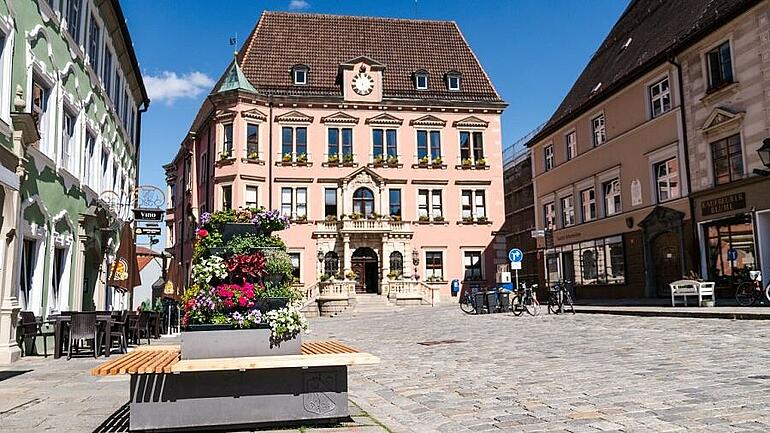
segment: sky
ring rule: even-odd
[[[293,11],[319,13],[452,20],[456,22],[501,96],[509,105],[503,114],[503,147],[514,142],[547,120],[565,95],[626,6],[628,0],[501,0],[497,1],[455,0],[270,0],[122,0],[122,4],[144,80],[152,102],[142,121],[140,184],[153,184],[165,190],[165,177],[162,165],[171,161],[201,104],[232,58],[234,48],[229,45],[229,38],[237,37],[238,47],[252,30],[263,10]]]

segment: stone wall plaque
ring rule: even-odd
[[[642,191],[641,184],[639,179],[634,179],[631,184],[631,198],[632,206],[636,206],[641,205],[643,201],[642,198]]]

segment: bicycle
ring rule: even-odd
[[[521,283],[521,288],[513,296],[511,303],[511,310],[515,316],[520,316],[526,311],[531,316],[537,316],[540,312],[540,304],[534,290],[538,287],[536,283],[527,288],[526,283]]]
[[[461,311],[467,314],[472,314],[476,312],[476,307],[475,298],[471,290],[464,290],[462,295],[460,296],[459,301]]]
[[[574,304],[571,293],[572,291],[572,283],[566,280],[557,282],[549,291],[548,306],[548,313],[559,314],[565,312],[565,305],[570,310],[572,314],[575,314]]]
[[[742,282],[737,288],[735,297],[737,302],[740,306],[750,306],[762,299],[763,293],[766,300],[770,301],[770,282],[766,287],[763,292],[761,282],[762,280],[761,271],[749,271],[749,276],[750,280]]]

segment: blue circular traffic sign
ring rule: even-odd
[[[523,259],[523,253],[520,249],[516,248],[512,248],[508,253],[508,257],[511,262],[521,262]]]

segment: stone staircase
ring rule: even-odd
[[[357,294],[353,297],[351,297],[351,306],[342,314],[349,315],[360,315],[374,313],[381,313],[398,311],[402,308],[395,305],[388,300],[387,297],[375,294]]]

